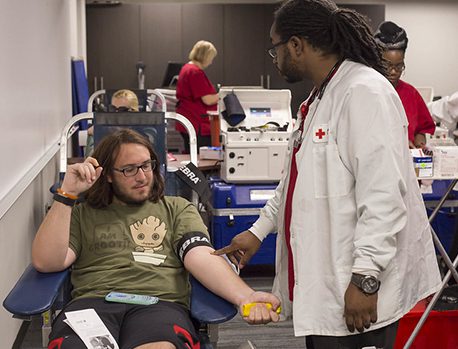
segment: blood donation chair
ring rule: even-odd
[[[167,108],[165,97],[158,91],[154,89],[127,89],[137,96],[138,104],[138,112],[166,112]],[[119,89],[104,89],[95,91],[88,99],[87,108],[87,112],[107,112],[114,111],[111,104],[112,97]],[[88,143],[87,140],[89,136],[87,126],[91,126],[91,120],[84,120],[84,119],[79,122],[80,128],[78,131],[78,145],[81,147],[80,152],[85,154],[87,157],[87,149],[84,149]]]
[[[51,330],[51,324],[56,310],[62,309],[63,305],[70,299],[70,270],[51,273],[42,273],[35,270],[30,264],[3,302],[4,308],[14,315],[13,317],[29,321],[41,315],[42,321],[42,333],[43,347],[47,346],[48,337]],[[140,117],[142,113],[132,113],[127,116],[123,113],[86,113],[78,114],[68,121],[61,135],[59,164],[61,180],[65,174],[67,166],[67,140],[77,129],[76,125],[82,120],[94,119],[94,132],[97,139],[97,126],[108,127],[109,114],[116,120],[117,127],[122,126],[129,120],[129,126],[138,129],[149,129],[148,137],[152,136],[155,143],[156,152],[161,153],[160,159],[165,162],[166,155],[165,140],[165,122],[170,119],[175,120],[183,124],[188,131],[190,138],[191,162],[197,165],[197,157],[196,134],[192,124],[182,115],[162,111]],[[202,349],[212,349],[218,339],[217,324],[228,321],[236,315],[237,309],[231,304],[213,293],[207,289],[191,276],[190,280],[192,288],[191,295],[191,315],[200,333]],[[144,123],[145,117],[149,117],[149,124]]]
[[[57,310],[61,309],[70,299],[70,270],[50,273],[42,273],[35,270],[30,264],[3,302],[4,308],[13,314],[14,318],[30,321],[37,317],[42,317],[42,344],[45,348],[48,343],[48,337],[51,330],[51,324]],[[236,308],[230,303],[211,292],[190,275],[191,291],[191,316],[199,331],[200,340],[202,349],[211,349],[216,348],[217,339],[217,324],[225,322],[233,318],[237,312]]]
[[[139,105],[139,112],[147,111],[166,111],[166,99],[161,93],[154,89],[128,89],[135,93],[137,97]],[[111,103],[111,99],[113,95],[119,89],[104,89],[95,91],[89,98],[88,103],[88,112],[97,111],[109,111],[109,106]]]
[[[136,94],[138,100],[140,112],[149,111],[162,111],[175,112],[175,106],[177,101],[175,97],[175,91],[164,89],[128,89]],[[105,89],[96,91],[89,97],[87,109],[88,112],[97,111],[109,111],[112,97],[117,90],[113,89]],[[182,138],[178,131],[175,128],[175,122],[171,120],[168,120],[167,125],[167,134],[168,150],[173,152],[180,153],[184,150],[184,146]],[[80,131],[81,139],[79,143],[84,146],[86,143],[86,134],[84,130]]]

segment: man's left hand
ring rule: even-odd
[[[377,321],[377,304],[378,294],[376,293],[372,295],[367,295],[361,291],[358,287],[351,283],[350,283],[344,295],[345,305],[344,316],[347,327],[350,332],[354,332],[355,328],[360,332],[364,332],[364,328],[368,329],[371,325]]]
[[[256,303],[255,306],[252,307],[248,316],[243,318],[247,323],[252,324],[265,324],[271,322],[279,322],[279,316],[276,311],[280,305],[280,300],[274,295],[270,293],[257,291],[252,293],[248,298],[244,299],[242,303],[239,306],[241,315],[242,311],[243,304]],[[265,303],[270,303],[272,307],[269,310]]]

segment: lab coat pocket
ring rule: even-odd
[[[313,148],[313,168],[314,186],[315,198],[328,198],[345,196],[349,193],[353,185],[353,177],[352,175],[343,164],[338,152],[336,144],[332,143],[330,144],[320,145]]]

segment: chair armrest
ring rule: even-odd
[[[204,324],[216,324],[225,322],[233,318],[237,314],[237,310],[235,306],[229,302],[218,296],[206,288],[190,274],[190,281],[192,289],[191,292],[191,316],[195,319]]]
[[[13,288],[5,299],[3,303],[4,308],[16,316],[23,317],[29,317],[34,315],[38,315],[50,309],[58,297],[60,289],[63,287],[69,276],[69,270],[51,273],[42,273],[35,270],[32,265],[29,265]],[[202,323],[221,323],[230,320],[236,315],[237,311],[235,306],[208,290],[199,282],[191,276],[190,279],[192,287],[191,298],[191,313],[192,317]]]
[[[33,266],[29,265],[3,302],[4,308],[17,317],[30,317],[34,315],[38,315],[50,309],[59,295],[60,290],[67,280],[69,276],[69,270],[65,270],[60,272],[46,273],[42,273],[35,270]]]

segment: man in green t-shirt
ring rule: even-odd
[[[163,196],[164,182],[160,172],[159,161],[149,141],[135,131],[123,129],[104,138],[94,151],[93,157],[89,157],[82,163],[69,166],[61,187],[54,197],[55,201],[39,229],[33,243],[32,260],[36,269],[43,272],[60,271],[72,266],[73,299],[55,320],[50,338],[50,348],[85,348],[84,344],[68,325],[64,324],[65,312],[91,308],[95,310],[121,348],[198,348],[198,338],[189,316],[189,272],[209,289],[241,308],[246,303],[258,303],[245,319],[249,323],[256,324],[279,320],[275,311],[280,305],[277,297],[268,293],[254,291],[239,278],[224,259],[213,254],[207,230],[194,206],[183,198]],[[107,302],[105,298],[111,291],[158,297],[158,303],[151,305],[137,305]],[[85,202],[74,207],[76,199],[84,192]],[[273,307],[269,310],[266,303],[270,303]]]

